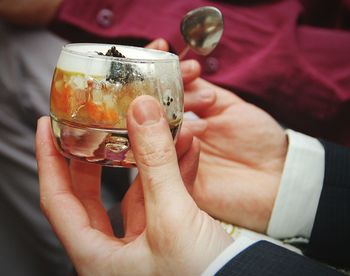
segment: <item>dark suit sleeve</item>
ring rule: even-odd
[[[350,149],[335,145],[327,142],[321,141],[325,149],[325,171],[324,182],[316,215],[309,243],[307,248],[305,254],[311,257],[333,265],[339,267],[350,267]]]
[[[295,253],[286,249],[265,241],[261,241],[254,244],[239,254],[218,271],[216,275],[224,276],[228,275],[237,276],[260,276],[262,275],[267,276],[271,275],[276,276],[301,276],[305,275],[312,276],[335,276],[344,275],[329,267],[316,262],[309,258]]]

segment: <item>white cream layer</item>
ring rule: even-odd
[[[110,69],[112,60],[131,63],[137,66],[142,71],[142,67],[148,67],[153,64],[158,63],[168,63],[177,62],[178,58],[176,55],[167,52],[136,47],[116,45],[102,44],[76,43],[78,44],[69,44],[63,47],[62,51],[58,60],[57,67],[65,71],[81,73],[94,76],[106,76]],[[114,45],[118,51],[128,58],[128,59],[107,57],[98,55],[97,52],[105,53]]]

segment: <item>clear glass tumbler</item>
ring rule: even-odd
[[[130,146],[126,122],[127,109],[132,100],[141,95],[150,95],[157,99],[164,108],[172,135],[175,141],[183,119],[183,85],[177,56],[167,52],[136,47],[102,44],[77,43],[64,46],[59,57],[52,81],[50,105],[50,113],[53,133],[58,150],[66,157],[73,158],[108,166],[131,167],[136,166]]]

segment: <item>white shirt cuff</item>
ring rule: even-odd
[[[325,165],[325,152],[321,143],[316,139],[300,133],[291,130],[287,130],[289,145],[285,164],[278,193],[276,199],[268,227],[267,234],[275,238],[287,238],[300,236],[306,238],[310,237],[314,221],[323,184]]]
[[[267,236],[247,229],[241,228],[236,227],[225,223],[221,223],[221,224],[228,234],[233,238],[234,242],[223,251],[208,267],[203,273],[202,275],[205,276],[213,275],[219,271],[223,267],[232,259],[238,255],[252,245],[257,242],[263,240],[273,243],[277,245],[285,248],[298,254],[302,254],[301,250],[293,246],[271,238]]]

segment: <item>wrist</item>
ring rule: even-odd
[[[281,181],[287,156],[289,146],[289,142],[287,134],[279,125],[278,129],[273,132],[276,135],[271,135],[272,141],[267,148],[266,152],[271,156],[263,159],[266,159],[263,161],[264,165],[265,178],[260,181],[265,185],[260,185],[264,188],[261,192],[261,195],[264,199],[264,207],[260,210],[261,214],[260,227],[259,229],[253,229],[261,233],[267,233],[269,222],[272,216],[273,210],[280,186]]]

